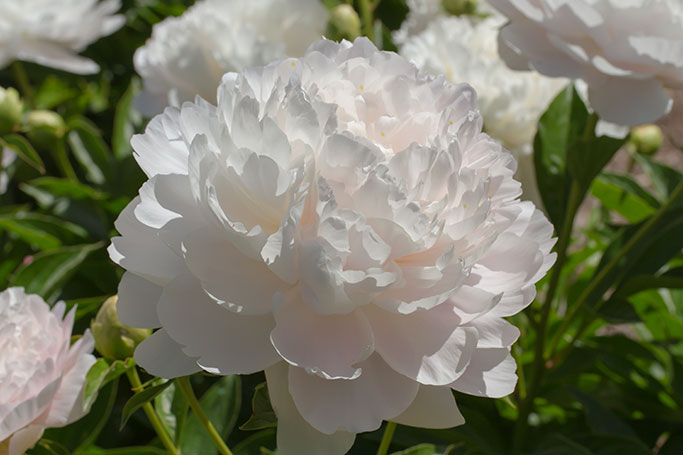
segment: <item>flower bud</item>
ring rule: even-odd
[[[6,88],[0,87],[0,136],[12,132],[20,124],[23,110],[23,103],[17,91],[13,88]]]
[[[638,153],[646,155],[652,155],[656,153],[661,146],[663,139],[662,131],[657,125],[651,124],[644,124],[636,127],[632,129],[629,140],[635,147],[635,149]]]
[[[475,13],[477,9],[477,0],[442,0],[442,6],[447,13],[449,14],[458,16],[464,14],[470,15]]]
[[[91,328],[95,341],[95,347],[102,356],[109,359],[122,360],[132,356],[137,345],[153,332],[149,329],[144,329],[134,328],[121,324],[117,315],[116,308],[117,296],[113,296],[105,301],[98,312],[95,318],[91,323]]]
[[[36,110],[28,113],[26,121],[27,136],[34,144],[44,148],[50,148],[55,140],[61,139],[66,133],[67,127],[61,116],[55,112],[46,110]]]
[[[341,4],[332,9],[328,25],[327,32],[328,38],[336,40],[346,39],[348,40],[352,40],[361,35],[361,24],[359,16],[353,7],[348,4]]]

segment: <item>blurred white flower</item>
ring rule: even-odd
[[[6,171],[7,167],[11,165],[17,157],[14,151],[8,147],[4,147],[1,152],[2,152],[2,157],[0,160],[0,195],[4,194],[7,188],[9,182],[9,178]]]
[[[432,21],[423,32],[409,38],[400,48],[401,55],[414,62],[419,68],[436,75],[443,74],[450,81],[456,83],[466,82],[473,86],[478,95],[477,103],[483,118],[485,131],[494,138],[502,142],[503,146],[512,151],[519,163],[517,178],[521,181],[525,198],[541,204],[534,173],[532,146],[538,120],[552,100],[568,81],[564,79],[548,78],[533,72],[523,72],[510,70],[498,54],[497,42],[498,30],[505,22],[504,18],[496,14],[482,20],[473,20],[465,17],[441,16]]]
[[[361,37],[353,43],[318,42],[300,59],[289,59],[223,76],[216,107],[202,100],[167,109],[151,121],[145,133],[132,139],[136,159],[149,178],[115,223],[122,236],[113,238],[109,256],[127,270],[119,287],[118,313],[122,324],[160,329],[138,346],[135,359],[151,373],[168,378],[203,370],[218,374],[248,374],[265,369],[272,402],[279,417],[278,454],[344,454],[353,443],[355,433],[376,430],[384,419],[421,427],[444,428],[464,423],[450,389],[481,396],[498,397],[511,393],[516,385],[515,364],[509,352],[520,331],[503,319],[524,309],[535,296],[535,284],[554,263],[552,227],[531,202],[519,202],[520,185],[512,179],[516,161],[482,130],[474,89],[422,73],[398,54],[378,51],[370,41]]]
[[[549,76],[582,79],[587,83],[590,104],[604,120],[629,126],[654,121],[669,111],[672,102],[666,88],[683,89],[683,4],[678,0],[631,0],[627,1],[607,0],[491,0],[489,1],[511,20],[500,32],[501,54],[512,69],[532,69]]]
[[[136,107],[144,114],[151,116],[161,112],[168,105],[179,106],[185,101],[192,101],[197,94],[212,102],[216,101],[216,90],[224,73],[266,64],[276,59],[288,56],[302,56],[311,43],[321,38],[326,27],[329,13],[319,0],[204,0],[198,2],[179,17],[171,17],[154,26],[151,38],[135,52],[134,61],[136,70],[143,78],[143,91],[136,101]]]
[[[120,7],[120,0],[0,0],[0,69],[17,60],[23,60],[78,74],[91,74],[99,71],[98,65],[89,59],[75,55],[97,40],[118,30],[126,22],[123,15],[113,15]]]
[[[75,309],[71,311],[64,318],[65,302],[58,302],[52,310],[40,296],[26,294],[23,288],[14,287],[0,292],[0,450],[10,455],[22,455],[39,440],[45,428],[62,427],[79,419],[88,412],[83,407],[83,394],[87,372],[95,361],[92,351],[95,343],[88,330],[81,339],[71,345],[71,338]]]

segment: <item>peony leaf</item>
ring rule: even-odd
[[[241,404],[241,382],[238,375],[222,377],[209,388],[199,400],[202,407],[220,435],[225,439],[230,435],[238,417]],[[180,435],[180,445],[181,453],[211,455],[218,453],[217,449],[195,415],[190,414]]]
[[[149,387],[141,391],[136,392],[126,403],[123,409],[120,426],[119,428],[122,429],[130,417],[140,408],[145,404],[154,399],[159,394],[171,385],[174,381],[167,381],[163,383]]]
[[[638,184],[634,179],[627,175],[604,173],[592,182],[591,194],[600,200],[603,206],[618,213],[624,217],[630,222],[634,223],[639,222],[653,214],[660,205],[658,201]]]
[[[239,427],[239,429],[244,431],[259,430],[276,426],[277,424],[277,418],[271,404],[266,384],[265,382],[255,386],[254,394],[252,398],[252,415],[246,422]]]
[[[91,367],[86,376],[86,385],[83,399],[84,407],[89,408],[97,397],[97,392],[109,382],[117,378],[126,371],[135,365],[134,359],[130,358],[124,361],[120,360],[116,360],[111,362],[100,357],[92,367]]]
[[[9,134],[0,139],[0,146],[8,147],[16,153],[22,160],[42,174],[45,174],[45,165],[38,153],[26,138],[18,134]]]
[[[243,440],[233,448],[234,455],[264,455],[266,452],[266,448],[270,448],[274,449],[276,445],[276,430],[273,428],[269,428],[253,434]]]
[[[111,165],[112,160],[111,153],[107,145],[102,138],[100,133],[96,127],[86,119],[82,117],[76,117],[69,120],[68,124],[69,130],[67,136],[67,140],[71,148],[73,154],[86,172],[86,177],[91,183],[102,184],[106,181],[111,181]]]
[[[132,103],[135,96],[140,90],[140,82],[138,78],[133,78],[128,87],[116,106],[112,137],[112,147],[115,158],[119,160],[131,155],[132,151],[130,144],[130,139],[136,131],[137,127],[142,124],[142,117],[140,113],[132,107]]]
[[[420,444],[398,452],[393,452],[392,455],[442,455],[437,452],[436,446],[432,444],[424,443],[425,444]]]

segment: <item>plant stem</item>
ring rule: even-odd
[[[204,426],[210,437],[222,455],[233,455],[231,451],[218,433],[213,425],[210,421],[202,408],[193,391],[191,384],[189,380],[189,376],[185,376],[177,379],[177,383],[189,402],[190,406],[202,425]]]
[[[143,409],[147,417],[162,443],[169,453],[173,455],[179,455],[179,451],[175,446],[159,418],[155,410],[151,404],[148,402],[143,405]],[[142,386],[139,376],[135,367],[127,369],[126,373],[130,382],[134,389],[140,390]]]
[[[394,422],[387,422],[383,436],[379,447],[376,455],[387,455],[397,424]]]
[[[570,312],[564,319],[558,331],[552,341],[549,352],[551,357],[556,350],[562,335],[573,321],[592,293],[602,285],[602,281],[606,278],[625,256],[645,237],[650,234],[650,230],[654,227],[683,193],[683,181],[676,186],[668,201],[662,206],[658,210],[629,240],[626,244],[605,267],[602,268],[577,299]],[[583,333],[590,323],[582,325],[578,332],[574,335],[569,345],[572,346]],[[599,302],[593,311],[597,311],[604,302]]]
[[[20,89],[23,96],[31,108],[35,108],[34,92],[22,64],[18,61],[14,61],[11,66],[12,71],[15,79]]]
[[[362,31],[363,35],[367,36],[370,40],[374,42],[373,16],[374,4],[369,0],[358,0],[359,9],[362,23]]]
[[[537,325],[537,336],[535,346],[535,355],[529,378],[529,382],[524,399],[520,402],[518,418],[516,424],[513,443],[513,453],[520,453],[528,427],[528,417],[533,408],[533,403],[541,385],[543,376],[545,372],[545,345],[547,337],[547,327],[553,303],[560,281],[562,269],[567,257],[567,250],[570,242],[574,219],[584,195],[578,183],[574,181],[571,186],[563,224],[559,233],[559,239],[557,247],[557,260],[553,268],[548,290],[541,312],[540,320]]]

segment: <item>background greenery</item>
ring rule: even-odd
[[[557,97],[541,120],[534,146],[538,181],[549,216],[560,236],[558,268],[540,283],[537,302],[512,320],[523,332],[513,350],[519,365],[519,384],[514,395],[495,401],[455,393],[467,425],[447,430],[428,430],[398,426],[390,450],[407,455],[461,454],[608,455],[683,454],[683,202],[681,173],[658,162],[658,157],[636,153],[632,143],[592,135],[595,120],[570,87]],[[6,170],[11,182],[0,198],[0,287],[21,286],[53,303],[60,299],[78,305],[75,333],[83,333],[105,298],[115,294],[122,271],[109,260],[105,248],[116,233],[112,224],[120,211],[136,193],[145,178],[131,156],[129,137],[144,128],[145,121],[130,105],[140,83],[132,68],[132,55],[150,34],[152,25],[168,16],[181,14],[192,1],[174,0],[123,0],[126,27],[92,45],[84,54],[100,63],[103,72],[87,78],[23,63],[30,86],[20,87],[18,67],[0,70],[0,86],[21,88],[25,104],[25,120],[32,109],[52,110],[64,118],[65,126],[57,131],[24,126],[2,136],[2,143],[21,155]],[[90,374],[89,400],[95,400],[91,414],[64,429],[49,430],[33,454],[165,454],[140,405],[150,401],[183,454],[210,455],[218,453],[175,384],[143,376],[143,390],[135,394],[124,373],[134,371],[133,362],[100,360]],[[240,377],[193,376],[192,382],[208,415],[236,455],[268,454],[275,449],[275,421],[260,374]],[[389,32],[399,27],[408,10],[403,0],[380,0],[374,11],[371,31],[378,46],[394,51]],[[648,177],[644,186],[629,174],[609,173],[602,169],[618,153]],[[351,454],[375,454],[382,431],[359,435]],[[583,215],[581,224],[574,221],[580,207]],[[341,2],[324,0],[330,8]]]

